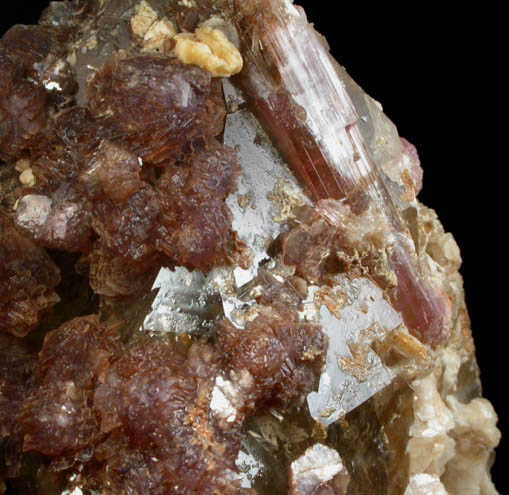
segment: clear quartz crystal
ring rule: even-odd
[[[309,394],[307,399],[312,417],[316,420],[328,425],[334,422],[368,399],[391,382],[395,375],[381,363],[379,358],[370,347],[371,342],[402,324],[401,317],[384,299],[379,289],[367,279],[358,278],[350,281],[340,278],[335,289],[347,300],[336,317],[325,305],[319,305],[320,323],[329,340],[329,345],[325,369],[321,375],[318,390]],[[311,288],[311,294],[315,293],[319,288]]]

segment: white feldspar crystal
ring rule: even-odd
[[[250,390],[254,385],[254,381],[252,375],[246,370],[241,370],[240,372],[231,374],[230,380],[226,380],[221,376],[217,376],[215,380],[215,385],[212,391],[210,406],[211,411],[223,429],[242,419],[243,415],[239,411],[244,405],[246,398],[246,390]]]
[[[418,474],[412,476],[410,480],[404,495],[448,495],[448,494],[440,480],[437,476],[426,474]]]
[[[222,378],[223,377],[218,376],[215,381],[215,385],[212,392],[212,396],[210,404],[210,407],[214,415],[218,417],[218,419],[223,420],[229,423],[236,421],[237,411],[230,400],[228,396],[237,394],[231,382]]]
[[[50,214],[52,209],[52,203],[51,199],[43,195],[27,195],[20,199],[16,212],[17,215],[16,220],[19,225],[29,230],[36,229],[44,225]]]
[[[410,461],[409,475],[410,479],[405,495],[429,495],[437,493],[451,495],[496,495],[497,492],[489,476],[489,469],[492,451],[499,443],[501,434],[496,427],[497,417],[493,407],[486,399],[476,398],[465,404],[456,397],[462,350],[450,345],[440,351],[438,365],[427,377],[413,381],[414,397],[414,421],[409,431],[410,438],[407,445],[407,451]]]
[[[437,389],[437,380],[433,372],[425,378],[414,381],[413,386],[415,395],[414,400],[414,411],[415,419],[410,431],[410,438],[407,448],[410,454],[410,474],[427,473],[438,477],[442,475],[445,466],[452,456],[454,451],[454,441],[448,435],[449,430],[453,427],[454,423],[452,414],[442,400]]]
[[[489,468],[492,449],[498,445],[501,436],[500,431],[496,428],[497,416],[492,406],[486,399],[477,398],[466,404],[462,404],[453,396],[448,396],[446,402],[453,414],[455,424],[450,433],[457,443],[454,456],[448,463],[442,480],[451,495],[493,495],[497,493],[489,475]]]
[[[322,444],[318,443],[307,449],[304,454],[291,464],[290,469],[290,480],[291,486],[289,495],[311,495],[319,485],[328,482],[341,471],[345,469],[338,453],[334,450]]]

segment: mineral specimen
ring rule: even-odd
[[[461,255],[452,236],[445,232],[434,212],[416,200],[423,181],[416,148],[400,136],[380,108],[329,55],[327,45],[291,0],[75,0],[50,2],[37,25],[11,27],[0,40],[0,230],[0,493],[74,494],[287,495],[496,495],[489,471],[500,436],[493,407],[482,396],[460,274]]]

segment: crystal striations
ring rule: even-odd
[[[401,137],[381,109],[329,55],[327,45],[291,0],[91,0],[51,2],[36,25],[11,27],[0,41],[0,210],[0,493],[52,495],[102,494],[257,495],[496,495],[488,470],[500,438],[493,407],[483,398],[462,286],[459,249],[435,214],[416,199],[422,185],[422,171],[415,146]]]
[[[346,200],[355,215],[361,197],[362,209],[366,209],[376,222],[383,224],[386,230],[385,249],[392,253],[387,261],[389,271],[394,271],[398,286],[389,292],[395,305],[402,313],[409,330],[423,340],[436,343],[446,331],[450,316],[447,299],[419,270],[416,264],[414,249],[406,241],[405,228],[385,185],[380,171],[369,154],[357,122],[359,115],[335,65],[326,52],[322,42],[306,19],[304,13],[289,2],[274,0],[266,2],[239,2],[238,8],[244,14],[239,23],[244,36],[243,54],[247,61],[243,76],[242,86],[253,100],[253,104],[313,198],[317,201],[327,198]],[[324,217],[334,221],[330,214],[324,211]],[[277,74],[277,78],[268,72],[267,67]]]

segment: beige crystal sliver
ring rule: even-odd
[[[150,5],[146,0],[142,0],[139,4],[136,5],[136,13],[131,19],[131,28],[134,34],[141,37],[145,37],[144,36],[152,25],[157,19],[157,13]]]
[[[167,40],[171,40],[176,34],[176,29],[172,22],[165,18],[163,18],[153,23],[143,37],[144,50],[161,50]]]

